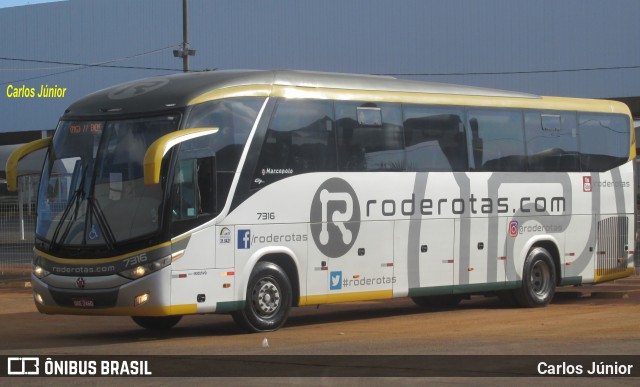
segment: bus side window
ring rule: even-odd
[[[171,186],[171,195],[172,199],[170,208],[172,224],[171,229],[172,235],[178,235],[214,217],[219,210],[217,206],[216,177],[224,173],[216,171],[216,159],[210,146],[211,136],[205,136],[185,142],[179,145],[178,158],[173,175],[173,182]]]
[[[483,110],[468,110],[469,125],[471,133],[469,146],[471,150],[473,164],[472,169],[479,171],[496,171],[515,172],[526,171],[527,162],[524,143],[522,111],[516,110],[481,109]]]
[[[196,216],[196,160],[190,159],[180,161],[174,177],[173,188],[173,198],[172,213],[174,221],[195,218]]]
[[[399,104],[379,104],[356,102],[335,102],[336,117],[339,171],[403,171],[405,162],[403,133],[402,126],[402,112]]]
[[[271,118],[260,153],[252,181],[252,189],[256,189],[279,180],[295,175],[314,172],[330,172],[336,170],[335,139],[333,120],[333,107],[331,101],[305,100],[281,100]]]
[[[631,125],[627,117],[623,115],[605,114],[592,114],[587,113],[578,115],[579,120],[581,164],[583,171],[588,171],[599,172],[606,171],[621,165],[627,161],[630,147],[630,129]]]
[[[404,105],[404,125],[407,161],[407,171],[467,171],[466,143],[463,120],[464,115],[462,111],[448,108],[442,108],[430,106],[410,105]]]
[[[531,111],[524,114],[526,144],[528,157],[528,170],[536,172],[571,172],[580,171],[580,166],[578,148],[578,137],[576,129],[576,120],[574,112],[543,112]]]

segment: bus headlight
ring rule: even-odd
[[[172,260],[172,256],[168,256],[150,263],[145,264],[137,266],[133,268],[121,271],[119,274],[124,277],[131,279],[137,279],[149,274],[157,271],[169,265]]]
[[[49,272],[40,266],[38,265],[34,265],[32,268],[32,272],[36,277],[41,279],[42,278],[50,274],[50,272]]]

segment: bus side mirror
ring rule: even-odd
[[[7,189],[9,192],[13,192],[17,191],[17,186],[18,164],[21,159],[30,154],[41,149],[48,147],[51,142],[52,137],[36,140],[23,145],[12,152],[6,163],[6,171]]]
[[[218,132],[218,128],[192,128],[177,131],[170,133],[159,138],[149,146],[144,157],[144,184],[151,185],[159,184],[160,180],[160,171],[163,158],[172,147],[186,141]]]

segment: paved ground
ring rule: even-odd
[[[573,287],[560,289],[554,302],[546,308],[534,309],[505,308],[494,298],[474,297],[453,310],[431,310],[418,308],[408,298],[383,302],[365,302],[294,309],[287,325],[279,331],[266,334],[245,334],[236,327],[229,316],[210,315],[185,317],[172,331],[159,333],[141,330],[127,317],[90,317],[43,315],[36,313],[29,289],[24,287],[24,282],[13,282],[11,288],[0,289],[0,355],[152,355],[159,354],[179,356],[188,355],[455,355],[635,355],[640,368],[640,276],[613,283],[590,287]],[[476,379],[436,378],[428,382],[445,385],[458,384],[488,385],[539,384],[539,379],[480,378]],[[353,378],[341,379],[314,378],[310,379],[280,379],[278,383],[295,385],[301,382],[314,385],[356,384],[371,385],[386,384],[390,380]],[[581,379],[548,379],[543,383],[593,385],[640,385],[640,379]],[[405,384],[423,384],[423,379],[390,379]],[[236,385],[260,380],[226,379],[226,384]],[[169,384],[176,379],[161,380],[154,381]],[[82,379],[73,379],[77,384],[82,384]],[[142,383],[156,384],[146,379]]]

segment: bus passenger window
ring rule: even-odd
[[[336,117],[339,171],[404,171],[404,145],[402,131],[402,112],[399,104],[379,104],[356,102],[335,102]]]
[[[486,110],[468,111],[470,135],[469,142],[472,169],[478,171],[500,171],[511,172],[526,171],[526,157],[524,145],[522,122],[522,115],[521,111],[497,110]]]
[[[407,164],[407,171],[467,171],[467,157],[466,144],[463,120],[464,115],[463,111],[453,109],[414,105],[404,105],[404,124]]]
[[[252,182],[252,188],[256,189],[284,178],[299,174],[315,172],[328,172],[336,170],[335,137],[333,126],[333,109],[331,101],[299,100],[281,100],[272,117],[266,133]]]
[[[627,161],[630,148],[630,123],[628,117],[623,115],[605,114],[579,114],[580,143],[581,163],[583,171],[601,172],[609,170],[621,165]]]
[[[253,124],[263,103],[263,98],[249,97],[245,98],[232,98],[207,102],[194,106],[189,113],[185,128],[211,127],[220,129],[214,140],[208,145],[214,147],[217,161],[217,171],[235,172]]]
[[[528,158],[528,170],[536,172],[571,172],[580,171],[580,166],[578,150],[578,137],[576,129],[576,115],[572,112],[525,112],[524,117],[526,143]]]

